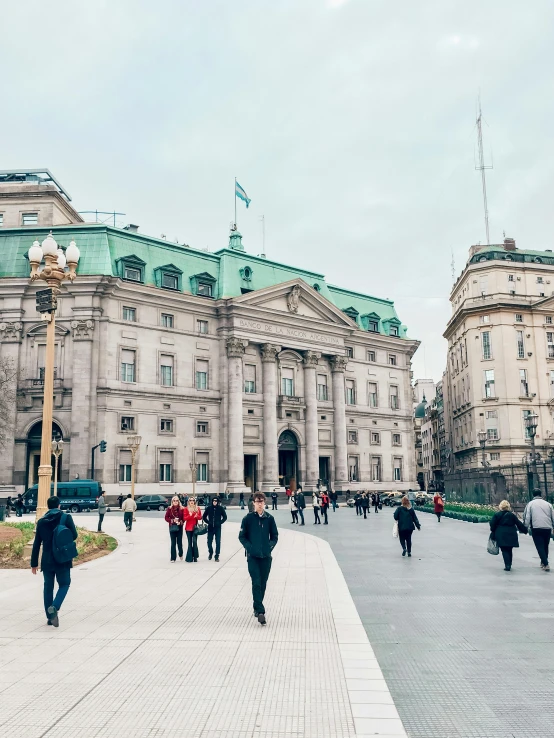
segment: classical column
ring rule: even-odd
[[[319,475],[318,419],[317,400],[317,379],[316,372],[320,354],[307,350],[304,354],[304,392],[306,408],[305,428],[306,432],[306,475],[305,490],[311,492],[317,489],[317,483]]]
[[[92,442],[98,443],[102,439],[92,439],[90,435],[91,411],[91,395],[95,393],[91,386],[92,368],[92,351],[95,322],[91,319],[77,319],[70,322],[73,335],[72,360],[71,429],[70,433],[71,441],[69,451],[69,480],[77,478],[85,479],[89,478]],[[65,453],[62,457],[62,468],[68,469],[64,457]]]
[[[234,492],[239,492],[245,490],[244,477],[243,423],[243,365],[242,361],[245,350],[245,341],[235,337],[229,337],[226,343],[228,363],[228,490]]]
[[[333,395],[334,417],[335,459],[334,458],[335,474],[335,489],[342,490],[348,485],[347,456],[346,412],[345,410],[345,390],[344,375],[348,360],[346,356],[334,356],[331,360]]]
[[[263,473],[262,490],[267,493],[279,486],[278,467],[277,410],[277,376],[276,357],[282,347],[269,343],[261,345],[263,369],[263,398],[264,402],[263,411]]]

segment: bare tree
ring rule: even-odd
[[[8,442],[8,433],[15,414],[16,395],[17,385],[17,370],[14,360],[10,357],[0,357],[0,449],[4,448]]]

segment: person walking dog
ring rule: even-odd
[[[542,498],[542,494],[540,489],[533,489],[534,498],[527,505],[524,511],[523,519],[523,523],[530,531],[538,554],[541,562],[541,568],[545,571],[550,572],[548,557],[549,553],[549,545],[554,523],[554,511],[551,504]]]
[[[170,562],[175,563],[177,555],[177,548],[179,555],[179,559],[183,561],[183,540],[184,518],[184,509],[181,503],[178,495],[174,495],[172,499],[171,504],[166,510],[165,515],[165,520],[169,526],[169,530],[171,545]]]
[[[98,499],[98,513],[99,517],[98,524],[98,532],[102,532],[102,526],[103,520],[108,508],[107,504],[105,500],[104,491],[101,489],[101,493]]]
[[[121,508],[124,514],[124,521],[126,528],[126,532],[131,532],[132,528],[134,512],[136,511],[137,507],[136,502],[132,499],[132,495],[129,493],[123,503],[122,508]]]
[[[60,509],[60,500],[56,495],[48,498],[47,503],[48,511],[37,523],[30,564],[32,573],[36,575],[39,563],[39,554],[42,546],[42,555],[40,565],[44,581],[43,600],[48,625],[59,627],[59,618],[58,613],[69,590],[71,582],[70,571],[72,567],[72,559],[78,554],[75,542],[78,536],[71,514],[63,513]],[[58,581],[58,589],[54,598],[54,580]]]
[[[211,560],[213,556],[213,541],[215,536],[215,561],[219,562],[221,546],[221,530],[222,526],[227,520],[227,514],[225,508],[221,505],[218,497],[213,497],[211,506],[205,509],[203,517],[204,522],[208,525],[207,538],[207,545],[209,554],[208,559]]]
[[[499,510],[491,519],[490,524],[491,536],[496,542],[501,550],[504,563],[504,570],[509,572],[511,570],[513,557],[513,547],[519,547],[518,534],[518,530],[522,533],[527,534],[528,529],[517,517],[511,510],[510,504],[506,499],[499,503]]]
[[[398,530],[399,540],[402,547],[402,556],[406,556],[411,557],[412,541],[412,534],[415,528],[422,529],[414,509],[412,508],[408,496],[403,496],[400,507],[397,507],[394,513],[394,518],[398,524]]]
[[[275,520],[265,509],[266,502],[264,493],[257,492],[254,496],[254,512],[250,512],[243,518],[239,535],[239,540],[245,549],[248,565],[248,569],[252,584],[252,591],[254,615],[261,625],[266,625],[265,609],[263,601],[272,564],[272,552],[278,541],[278,532]]]
[[[441,496],[438,491],[437,491],[433,498],[434,506],[434,512],[437,517],[439,524],[441,520],[441,516],[444,511],[444,502]]]

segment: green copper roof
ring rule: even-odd
[[[126,258],[133,257],[143,272],[143,283],[159,287],[159,268],[171,265],[178,276],[180,289],[185,292],[195,291],[198,280],[213,281],[213,298],[228,298],[300,278],[348,315],[363,329],[368,330],[369,320],[373,330],[376,324],[378,333],[389,334],[397,329],[399,337],[406,337],[406,327],[400,323],[392,301],[373,297],[327,284],[324,275],[252,255],[236,248],[241,244],[240,233],[231,234],[235,248],[223,248],[214,254],[125,230],[100,224],[88,224],[45,228],[24,228],[0,229],[0,278],[29,277],[29,266],[26,255],[35,238],[42,242],[50,230],[60,246],[65,247],[74,238],[81,252],[78,274],[91,275],[122,276],[121,265]]]

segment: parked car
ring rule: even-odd
[[[416,497],[416,504],[418,505],[431,504],[433,501],[434,495],[426,492],[419,492]]]
[[[92,480],[75,480],[70,482],[58,482],[57,487],[57,495],[60,499],[60,506],[62,510],[68,510],[72,513],[77,513],[83,511],[90,511],[98,508],[98,498],[101,492],[101,484]],[[36,511],[38,494],[38,485],[33,485],[24,493],[25,507],[26,512]],[[52,482],[50,495],[54,495],[54,486]]]
[[[385,504],[391,507],[399,506],[403,497],[404,497],[405,493],[396,491],[389,494],[384,504]]]
[[[162,495],[144,495],[136,499],[137,510],[157,510],[164,511],[169,505],[167,498]]]

